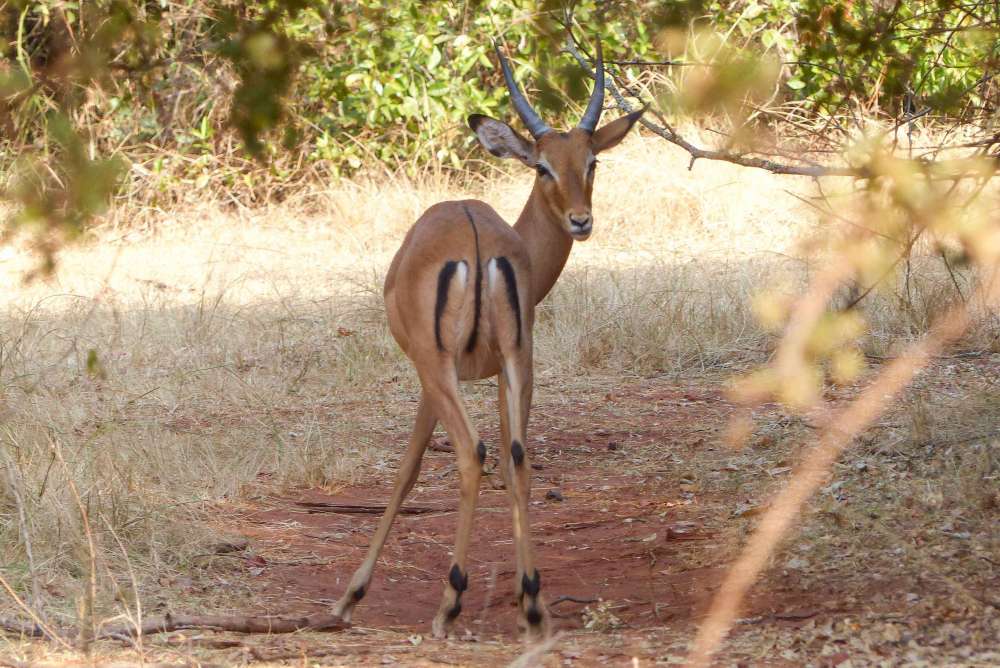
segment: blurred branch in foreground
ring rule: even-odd
[[[962,304],[942,315],[927,336],[913,344],[901,355],[889,363],[868,386],[861,395],[843,410],[828,415],[819,442],[796,468],[789,483],[772,501],[738,559],[732,564],[700,628],[689,657],[689,666],[710,666],[711,659],[732,627],[740,606],[748,591],[760,575],[812,495],[826,482],[834,464],[860,433],[874,422],[933,358],[963,334],[973,320],[969,305]],[[1000,305],[1000,280],[995,262],[989,269],[989,278],[977,290],[976,299],[991,309]]]
[[[227,113],[227,123],[240,138],[245,155],[258,160],[266,157],[264,138],[279,128],[288,129],[287,97],[302,59],[311,52],[302,40],[290,35],[290,23],[314,4],[314,0],[276,0],[260,7],[240,9],[214,0],[188,6],[143,4],[129,0],[96,0],[88,3],[0,2],[0,120],[0,204],[10,206],[0,210],[0,242],[22,235],[43,260],[37,274],[54,270],[56,253],[65,243],[80,237],[120,194],[130,169],[148,176],[151,170],[136,165],[138,156],[151,148],[160,150],[153,167],[158,171],[165,161],[164,147],[180,147],[183,137],[196,134],[207,152],[213,152],[210,118],[216,105]],[[232,82],[222,100],[217,89],[190,103],[202,115],[199,129],[192,132],[177,116],[186,90],[178,90],[168,82],[204,78],[227,64]]]

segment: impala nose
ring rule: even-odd
[[[571,233],[575,235],[584,235],[590,233],[592,226],[592,218],[590,214],[571,214],[568,216],[570,223]]]

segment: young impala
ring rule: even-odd
[[[434,636],[443,637],[461,610],[460,597],[467,588],[467,554],[486,447],[463,405],[458,381],[499,376],[500,432],[500,470],[511,500],[516,558],[515,591],[519,609],[519,625],[533,637],[547,633],[549,613],[540,597],[540,577],[533,558],[528,517],[530,486],[526,431],[532,396],[532,332],[535,305],[550,291],[566,263],[573,241],[585,241],[592,232],[591,196],[598,153],[619,144],[643,111],[634,112],[597,129],[604,99],[604,70],[599,43],[594,90],[579,125],[568,132],[554,131],[543,122],[516,86],[509,64],[497,46],[496,51],[513,105],[533,139],[528,140],[504,122],[476,114],[467,119],[482,146],[496,157],[516,159],[536,172],[534,187],[515,225],[511,227],[486,203],[476,200],[442,202],[429,208],[409,230],[389,269],[383,291],[391,333],[416,368],[422,388],[415,424],[392,494],[364,559],[333,611],[346,620],[367,591],[378,556],[399,508],[417,479],[421,460],[438,420],[442,421],[456,452],[460,483],[457,537],[442,601],[432,625]]]

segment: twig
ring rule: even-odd
[[[80,513],[81,520],[87,541],[88,555],[88,578],[80,606],[80,623],[78,640],[85,651],[89,652],[91,645],[95,638],[95,612],[94,608],[97,595],[97,581],[96,548],[88,514],[73,479],[72,473],[62,456],[61,447],[57,439],[50,435],[50,444],[55,455],[65,470],[67,483]]]
[[[842,310],[846,311],[853,308],[864,299],[887,278],[894,272],[899,263],[910,256],[910,253],[914,245],[921,235],[924,228],[918,228],[901,252],[891,265],[884,270],[881,275],[864,290],[847,304]]]
[[[280,661],[298,660],[305,663],[306,659],[312,659],[332,656],[365,655],[369,654],[373,651],[370,647],[362,646],[354,646],[350,648],[314,648],[304,647],[298,651],[288,651],[268,653],[257,647],[249,647],[249,653],[255,660],[268,663],[274,663]]]
[[[386,511],[386,504],[342,504],[322,502],[295,502],[297,506],[304,508],[310,513],[364,514],[378,514]],[[447,508],[420,506],[404,506],[399,509],[399,513],[405,515],[415,515],[449,511]]]
[[[14,634],[26,637],[49,637],[54,639],[58,637],[51,629],[47,632],[37,623],[30,623],[24,622],[14,619],[0,617],[0,629]]]
[[[95,634],[93,640],[131,640],[140,635],[144,636],[191,629],[214,630],[251,634],[283,634],[304,631],[337,631],[349,628],[350,624],[333,614],[319,613],[303,617],[284,617],[233,615],[191,615],[169,613],[163,616],[148,618],[140,624],[130,623],[111,627]],[[51,628],[0,617],[0,630],[30,637],[50,637],[60,642],[66,649],[72,649],[65,641],[79,635],[79,630],[74,628],[52,630]]]
[[[601,599],[593,598],[580,598],[572,596],[564,595],[556,598],[548,604],[551,607],[566,602],[572,602],[582,604],[597,603]]]
[[[754,625],[772,621],[800,621],[812,618],[819,614],[819,610],[808,610],[810,611],[786,613],[776,613],[771,615],[746,618],[735,620],[734,623],[744,625]]]
[[[138,581],[137,577],[127,550],[124,544],[110,522],[102,512],[101,517],[117,544],[124,558],[132,587],[135,601],[135,617],[133,621],[131,614],[126,604],[126,616],[134,626],[141,628],[143,617],[142,605]],[[143,651],[142,642],[142,634],[137,632],[136,639],[136,648],[140,653]]]
[[[691,157],[689,169],[693,168],[696,159],[723,161],[746,167],[761,169],[775,174],[805,176],[815,178],[829,176],[846,176],[858,178],[870,178],[874,175],[867,167],[844,165],[800,165],[783,163],[761,157],[728,151],[702,148],[688,141],[666,123],[661,114],[654,112],[662,126],[643,116],[638,121],[653,133],[685,150]],[[619,108],[626,113],[634,112],[637,108],[623,96],[618,86],[625,87],[617,76],[612,73],[605,81],[605,87],[611,94]],[[574,33],[567,24],[567,40],[564,48],[590,76],[595,76],[590,62],[581,52]],[[975,175],[964,171],[944,174],[933,178],[952,179]],[[924,110],[908,118],[905,122],[910,122],[930,112]],[[924,165],[926,161],[916,160],[917,165]]]
[[[945,251],[944,248],[940,248],[939,251],[943,262],[946,268],[957,293],[958,293],[960,300],[965,304],[967,300],[958,282],[957,278]]]
[[[66,649],[72,651],[72,647],[61,637],[59,633],[48,625],[28,606],[23,602],[14,590],[1,575],[0,584],[7,592],[18,606],[32,618],[35,624],[31,625],[21,622],[0,618],[0,629],[11,631],[20,635],[31,637],[47,637],[58,642]]]
[[[447,439],[432,439],[428,446],[428,449],[439,452],[454,453],[455,452],[454,448]]]
[[[846,176],[865,177],[869,175],[867,170],[848,166],[789,165],[758,157],[724,151],[700,148],[685,139],[671,128],[658,125],[642,116],[638,121],[645,127],[662,138],[682,148],[691,155],[690,170],[697,159],[720,160],[743,166],[762,169],[776,174],[795,175],[814,177],[825,176]],[[635,107],[625,99],[614,82],[615,76],[605,78],[605,87],[615,100],[619,108],[628,113],[635,111]],[[574,57],[590,76],[594,75],[590,62],[578,51],[572,31],[568,31],[569,35],[564,50]]]
[[[829,203],[830,197],[823,191],[822,184],[819,180],[815,180],[823,202],[828,206],[822,207],[811,199],[802,196],[785,188],[784,192],[804,204],[821,214],[843,223],[848,226],[856,228],[863,233],[870,234],[881,237],[891,242],[896,242],[896,238],[872,228],[865,226],[835,212],[831,207]]]
[[[186,629],[210,629],[249,634],[282,634],[303,631],[334,631],[347,629],[350,625],[342,620],[339,616],[327,613],[319,613],[303,617],[292,617],[200,615],[169,614],[159,617],[149,618],[140,625],[131,624],[110,628],[98,634],[96,639],[111,639],[134,638],[137,634],[148,635],[165,633]]]
[[[41,598],[31,539],[24,502],[17,481],[13,475],[16,467],[13,458],[4,453],[7,463],[8,480],[18,516],[18,523],[27,559],[28,570],[31,587],[31,597],[29,604],[37,609],[41,604]],[[7,429],[8,437],[13,437],[9,429]]]

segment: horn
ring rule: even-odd
[[[519,89],[514,79],[509,63],[502,53],[498,44],[494,40],[494,47],[500,63],[512,103],[517,113],[533,138],[537,139],[547,132],[551,131],[550,127],[546,125],[530,105]]]
[[[597,41],[597,57],[595,71],[595,85],[588,105],[577,127],[593,134],[596,128],[602,114],[605,90],[605,83],[602,48],[600,40]]]

